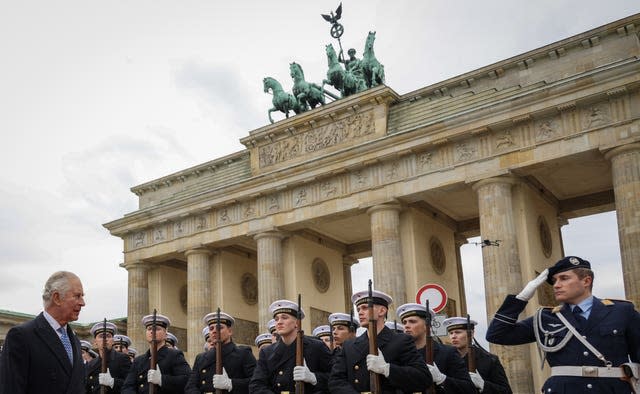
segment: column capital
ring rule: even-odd
[[[212,251],[204,247],[197,247],[195,248],[189,249],[184,252],[185,257],[196,254],[203,254],[209,256],[210,256],[214,253]]]
[[[462,235],[457,233],[455,234],[454,235],[454,242],[456,247],[459,248],[463,245],[464,245],[468,243],[468,239]]]
[[[156,267],[152,264],[141,260],[136,260],[128,262],[126,261],[118,265],[123,268],[124,268],[128,271],[132,269],[143,269],[148,271],[153,269]]]
[[[629,143],[631,144],[622,145],[614,148],[606,152],[604,156],[607,160],[611,160],[614,157],[620,154],[633,151],[640,151],[640,143]]]
[[[371,215],[373,213],[380,211],[394,210],[399,212],[403,209],[402,208],[401,204],[397,202],[392,202],[388,203],[385,203],[377,205],[370,207],[366,210],[367,214]]]
[[[343,255],[342,257],[343,261],[343,265],[347,266],[351,266],[358,263],[358,259],[352,256],[348,255]]]
[[[265,238],[277,238],[281,240],[289,236],[285,233],[277,230],[270,230],[264,232],[258,233],[253,236],[254,240],[258,241],[257,240]]]
[[[513,185],[519,183],[519,179],[514,176],[500,176],[496,177],[488,178],[478,181],[471,186],[474,191],[478,191],[478,189],[483,187],[487,185],[496,183]]]

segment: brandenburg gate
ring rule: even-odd
[[[351,266],[361,257],[372,256],[374,287],[392,295],[395,307],[412,300],[420,284],[434,281],[449,289],[448,314],[466,314],[466,307],[459,249],[469,236],[501,241],[499,247],[482,248],[487,311],[490,319],[507,294],[516,294],[530,279],[564,255],[560,228],[574,217],[616,210],[626,297],[640,306],[640,73],[639,14],[613,23],[403,95],[396,94],[391,87],[381,85],[249,132],[241,141],[246,149],[131,188],[139,198],[139,209],[104,225],[111,233],[124,241],[124,261],[121,266],[128,271],[128,331],[138,349],[146,349],[140,319],[155,308],[170,317],[190,361],[202,350],[201,317],[219,307],[237,317],[236,343],[252,344],[256,334],[267,331],[268,305],[276,299],[302,297],[307,331],[324,322],[328,313],[350,310]],[[544,372],[536,371],[540,361],[533,345],[510,347],[491,346],[506,367],[513,391],[530,393],[542,384]],[[550,287],[529,303],[526,313],[532,314],[539,305],[553,303]]]

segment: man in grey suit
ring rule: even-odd
[[[65,271],[55,272],[47,281],[42,294],[44,309],[35,319],[12,328],[7,334],[0,362],[0,394],[34,394],[38,393],[59,394],[84,394],[84,365],[79,340],[69,326],[69,322],[77,320],[81,309],[85,305],[83,288],[80,280],[75,274]]]

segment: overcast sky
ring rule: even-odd
[[[3,137],[0,151],[0,308],[36,315],[42,308],[40,294],[44,282],[52,272],[62,269],[78,273],[84,284],[87,303],[79,322],[126,316],[127,272],[117,265],[123,261],[121,240],[111,236],[101,225],[136,209],[137,197],[128,190],[133,186],[245,148],[238,141],[266,123],[271,97],[263,92],[262,78],[272,75],[290,91],[289,62],[296,61],[303,66],[307,80],[320,82],[326,72],[325,44],[336,42],[329,37],[329,24],[319,16],[336,8],[339,0],[306,2],[300,1],[59,1],[4,1],[0,15],[0,131]],[[344,48],[355,47],[360,56],[368,30],[377,30],[376,55],[385,66],[387,86],[402,94],[557,41],[639,12],[640,4],[637,0],[435,1],[343,1]],[[573,221],[563,229],[566,252],[590,258],[598,272],[594,292],[605,296],[622,297],[615,214],[610,213]],[[468,245],[462,251],[466,277],[478,277],[482,271],[480,246]],[[485,326],[483,289],[477,286],[466,290],[472,312]],[[356,266],[354,289],[362,288],[371,271],[370,261]]]

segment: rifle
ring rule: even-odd
[[[427,299],[425,303],[426,316],[425,320],[426,326],[426,338],[425,355],[426,363],[433,365],[434,361],[433,356],[433,339],[431,331],[432,322],[430,309],[429,306],[429,300]],[[427,389],[427,393],[435,393],[435,385],[432,383]]]
[[[106,334],[106,325],[107,321],[104,317],[103,324],[102,339],[101,354],[101,373],[107,373],[107,358],[106,360],[107,355]],[[107,394],[107,386],[101,385],[100,388],[100,394]]]
[[[155,308],[153,312],[152,329],[152,337],[150,351],[150,369],[156,369],[157,363],[157,340],[156,336],[157,320],[157,311]],[[148,390],[149,394],[156,394],[156,385],[150,382]]]
[[[296,339],[296,366],[304,366],[303,347],[303,342],[304,332],[302,329],[301,301],[301,294],[298,294],[297,326],[298,329]],[[304,394],[304,381],[295,381],[295,394]]]
[[[222,355],[222,341],[220,335],[221,326],[220,321],[220,308],[217,309],[216,333],[216,342],[215,346],[216,354],[216,369],[215,373],[219,375],[223,374]],[[216,389],[216,394],[222,394],[224,390]]]
[[[369,323],[368,328],[369,350],[369,354],[378,355],[377,338],[377,321],[374,315],[374,309],[372,287],[372,280],[369,278],[368,285],[368,311]],[[370,392],[373,394],[381,394],[380,376],[374,372],[370,372]]]
[[[467,327],[466,331],[467,335],[467,348],[468,368],[469,372],[476,372],[477,368],[476,367],[475,350],[473,347],[473,331],[471,328],[471,323],[469,314],[467,314]]]

